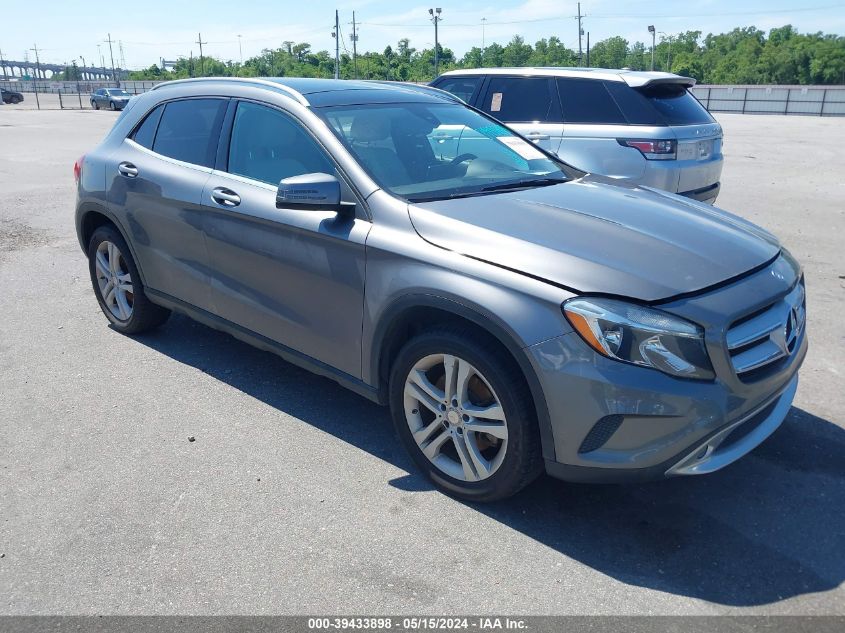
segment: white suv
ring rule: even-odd
[[[450,92],[469,104],[506,123],[515,130],[574,166],[588,172],[627,180],[710,203],[714,202],[719,192],[723,160],[721,127],[689,91],[696,80],[668,73],[584,68],[489,68],[458,70],[445,73],[432,82],[431,86]]]

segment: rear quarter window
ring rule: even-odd
[[[589,79],[567,78],[558,78],[558,85],[562,106],[564,121],[569,123],[626,125],[628,121],[607,88],[604,81]]]
[[[152,149],[156,130],[165,105],[160,105],[148,114],[132,135],[132,139],[137,143],[148,149]]]

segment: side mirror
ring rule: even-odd
[[[276,198],[276,208],[286,208],[306,210],[341,212],[346,205],[342,205],[340,183],[335,176],[324,173],[309,173],[280,180]]]

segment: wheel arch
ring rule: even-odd
[[[554,441],[550,417],[544,394],[538,378],[514,332],[493,315],[489,315],[474,307],[468,306],[453,299],[432,294],[411,294],[399,298],[383,311],[373,331],[369,368],[369,377],[377,387],[380,401],[386,404],[390,369],[393,361],[404,343],[416,334],[434,326],[453,323],[470,325],[480,333],[492,338],[504,350],[517,366],[529,387],[540,431],[543,457],[554,461],[555,456]]]
[[[87,256],[90,240],[96,230],[105,225],[110,225],[118,232],[127,244],[142,282],[146,287],[146,282],[143,271],[133,245],[127,234],[115,216],[105,207],[92,203],[86,203],[81,205],[77,213],[77,233],[79,242],[83,251]]]

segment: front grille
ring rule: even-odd
[[[806,307],[803,279],[791,292],[782,299],[764,309],[744,317],[733,324],[727,333],[727,345],[734,370],[741,380],[752,380],[762,372],[771,369],[773,365],[788,358],[797,348],[805,323]]]

